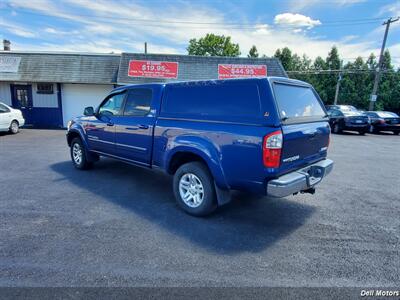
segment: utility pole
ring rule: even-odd
[[[334,105],[337,105],[339,92],[340,87],[340,83],[342,79],[342,75],[340,71],[338,74],[338,78],[336,88],[335,96],[334,101]]]
[[[147,42],[145,42],[144,45],[144,53],[147,54]]]
[[[381,49],[379,58],[378,65],[375,76],[375,80],[374,82],[373,89],[370,100],[369,109],[371,112],[374,108],[374,104],[377,99],[377,92],[380,79],[381,75],[381,71],[383,62],[383,56],[384,52],[390,24],[395,22],[399,20],[399,17],[395,18],[397,19],[390,18],[385,22],[381,25],[386,25],[386,27]]]

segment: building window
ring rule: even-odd
[[[54,93],[53,88],[53,84],[49,83],[38,83],[37,86],[37,93],[40,94],[52,94]]]

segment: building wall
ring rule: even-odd
[[[33,105],[34,107],[49,108],[58,108],[57,89],[56,84],[53,84],[53,94],[38,94],[37,91],[37,84],[33,82],[32,87],[32,99]]]
[[[113,89],[113,85],[78,84],[62,84],[62,103],[63,117],[64,127],[66,127],[68,121],[77,116],[82,115],[85,107],[92,106],[96,108],[109,92]]]
[[[10,83],[6,82],[0,82],[0,102],[2,102],[6,104],[11,106],[11,98]]]

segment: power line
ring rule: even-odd
[[[72,13],[74,17],[80,17],[96,19],[101,19],[102,22],[113,23],[126,23],[126,21],[135,25],[154,27],[178,27],[175,25],[211,25],[223,28],[237,28],[242,29],[253,28],[258,29],[267,24],[257,23],[224,22],[203,22],[185,21],[159,20],[140,19],[134,18],[110,16],[104,16]],[[376,23],[384,18],[366,18],[362,19],[346,20],[325,21],[320,25],[316,25],[319,27],[337,27],[344,26],[363,25]],[[40,16],[64,18],[65,19],[70,19],[70,16],[66,15],[58,15],[35,12],[18,8],[17,12]],[[294,24],[276,24],[273,26],[280,28],[292,28],[307,27],[306,25],[302,26]],[[17,10],[10,6],[9,8],[0,8],[0,10]],[[206,29],[209,27],[197,27],[189,26],[188,28],[202,28]],[[169,24],[169,26],[161,25],[159,24]],[[272,24],[267,26],[271,28]],[[120,22],[114,22],[116,21],[122,21]]]

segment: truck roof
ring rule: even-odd
[[[135,84],[125,85],[117,88],[112,91],[117,91],[123,89],[133,87],[164,87],[168,85],[204,85],[217,84],[223,82],[241,82],[262,81],[277,82],[297,84],[310,86],[310,84],[306,82],[294,79],[284,77],[268,76],[270,77],[256,78],[247,78],[227,79],[209,80],[179,81],[164,83],[153,83]]]

